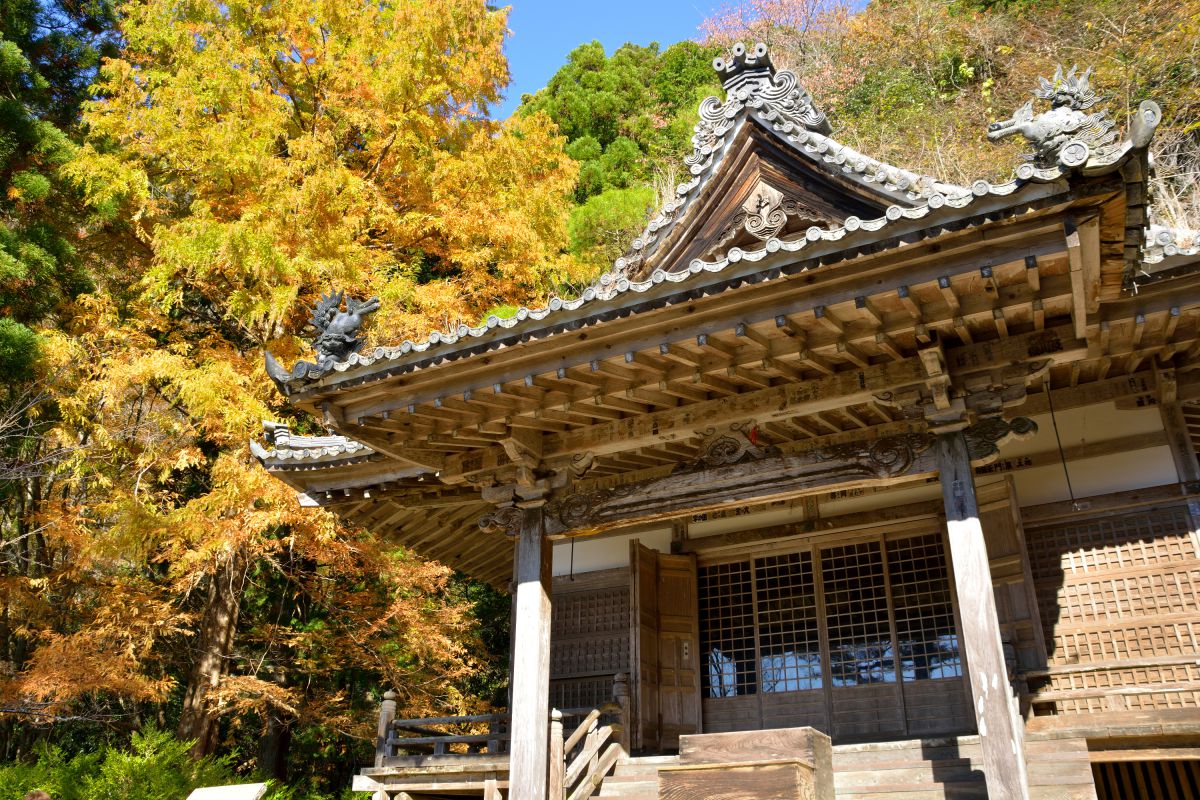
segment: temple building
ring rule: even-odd
[[[377,759],[355,781],[380,799],[457,797],[574,800],[591,797],[1086,800],[1200,797],[1200,467],[1195,449],[1200,426],[1200,243],[1150,224],[1150,143],[1161,111],[1144,101],[1120,131],[1088,81],[1074,70],[1042,82],[1031,105],[979,132],[993,139],[1020,134],[1032,150],[1007,182],[954,185],[878,161],[835,140],[828,120],[791,72],[775,70],[762,44],[714,62],[726,95],[702,102],[686,181],[609,271],[579,297],[393,346],[364,349],[357,330],[373,306],[330,295],[317,310],[316,361],[267,368],[289,401],[324,423],[331,435],[305,438],[273,423],[255,455],[309,503],[513,594],[513,657],[508,710],[472,718],[397,720],[393,695],[383,695]]]

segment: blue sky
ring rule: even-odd
[[[718,0],[606,0],[585,3],[568,0],[508,0],[512,7],[509,18],[510,35],[505,45],[513,80],[506,91],[505,102],[492,112],[496,118],[506,118],[516,108],[523,93],[532,93],[543,87],[565,61],[568,53],[578,45],[597,38],[609,53],[627,41],[644,45],[656,40],[664,47],[681,40],[698,37],[698,24],[715,9],[727,4]]]

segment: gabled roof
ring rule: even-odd
[[[279,426],[268,426],[269,447],[251,445],[265,467],[308,497],[421,552],[492,581],[505,579],[510,542],[477,528],[478,515],[493,507],[480,494],[497,473],[540,458],[557,471],[585,450],[594,452],[594,480],[620,479],[638,468],[667,469],[696,447],[688,432],[708,419],[693,409],[818,381],[840,382],[909,361],[931,334],[967,346],[1020,335],[1076,336],[1106,321],[1113,342],[1133,334],[1127,318],[1179,313],[1170,277],[1200,271],[1200,245],[1146,227],[1147,143],[1158,117],[1153,103],[1139,109],[1126,140],[1117,143],[1110,123],[1085,114],[1084,139],[1067,139],[1016,167],[1011,181],[956,186],[870,159],[832,139],[827,121],[790,72],[775,72],[763,47],[717,62],[728,96],[705,100],[689,163],[690,177],[615,265],[574,300],[552,299],[545,309],[520,309],[513,317],[431,334],[426,341],[320,358],[273,377],[290,398],[348,436],[300,437]],[[849,436],[888,414],[876,408],[793,425],[793,435]],[[1032,120],[1044,129],[1081,119],[1058,107]],[[1002,135],[1033,123],[1020,113],[992,127]],[[1139,281],[1162,278],[1162,284],[1129,301]],[[678,430],[665,437],[656,418],[673,414]],[[641,423],[639,443],[628,447],[627,434]]]
[[[1154,103],[1142,103],[1125,141],[1093,149],[1070,139],[1053,161],[1025,161],[1015,166],[1013,180],[997,184],[979,179],[966,188],[876,160],[835,140],[828,122],[791,71],[775,71],[764,44],[750,50],[738,44],[731,59],[717,59],[714,64],[727,92],[725,100],[711,96],[702,102],[691,155],[684,159],[691,178],[677,188],[675,197],[659,209],[625,255],[576,299],[552,298],[544,308],[520,308],[510,317],[489,316],[481,325],[431,332],[427,339],[353,353],[346,360],[298,364],[291,375],[277,381],[286,394],[346,382],[352,384],[493,350],[508,344],[583,327],[638,308],[733,278],[761,279],[745,266],[797,254],[818,259],[829,254],[853,255],[855,247],[1014,203],[1021,197],[1033,201],[1066,190],[1063,181],[1071,175],[1094,176],[1125,172],[1127,182],[1143,183],[1148,172],[1145,148],[1160,116]],[[786,157],[793,169],[808,172],[833,196],[832,206],[867,208],[871,216],[850,213],[825,215],[824,225],[810,225],[802,230],[766,232],[751,243],[692,257],[675,245],[698,230],[723,201],[716,189],[751,156],[762,161]],[[1145,189],[1140,187],[1140,202],[1131,203],[1128,226],[1139,240],[1145,220]],[[1140,265],[1141,241],[1126,252],[1128,275]],[[1049,194],[1037,187],[1058,184]]]

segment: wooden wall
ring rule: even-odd
[[[1025,527],[1049,657],[1047,670],[1036,672],[1042,684],[1033,698],[1037,714],[1065,714],[1110,711],[1148,711],[1200,707],[1200,556],[1188,506],[1183,500],[1154,500],[1130,507],[1116,499],[1093,498],[1080,510],[1049,507],[1030,510]]]
[[[611,700],[615,673],[630,673],[629,626],[629,572],[627,568],[619,568],[554,579],[551,643],[551,706],[558,708],[596,707]]]

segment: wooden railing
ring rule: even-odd
[[[554,708],[551,713],[550,748],[550,772],[547,796],[553,800],[582,800],[591,796],[614,768],[621,757],[629,752],[629,718],[630,700],[626,675],[618,674],[614,680],[614,698],[612,702],[587,712],[569,736],[564,737],[564,719],[569,713]]]
[[[630,698],[627,678],[623,673],[614,677],[613,701],[597,708],[552,709],[550,725],[549,796],[555,800],[578,800],[589,796],[613,768],[621,756],[629,751]],[[396,719],[396,694],[390,691],[384,694],[378,724],[375,766],[382,767],[401,754],[464,757],[504,756],[509,752],[509,713],[413,719]],[[564,738],[564,721],[570,721],[572,733]]]

